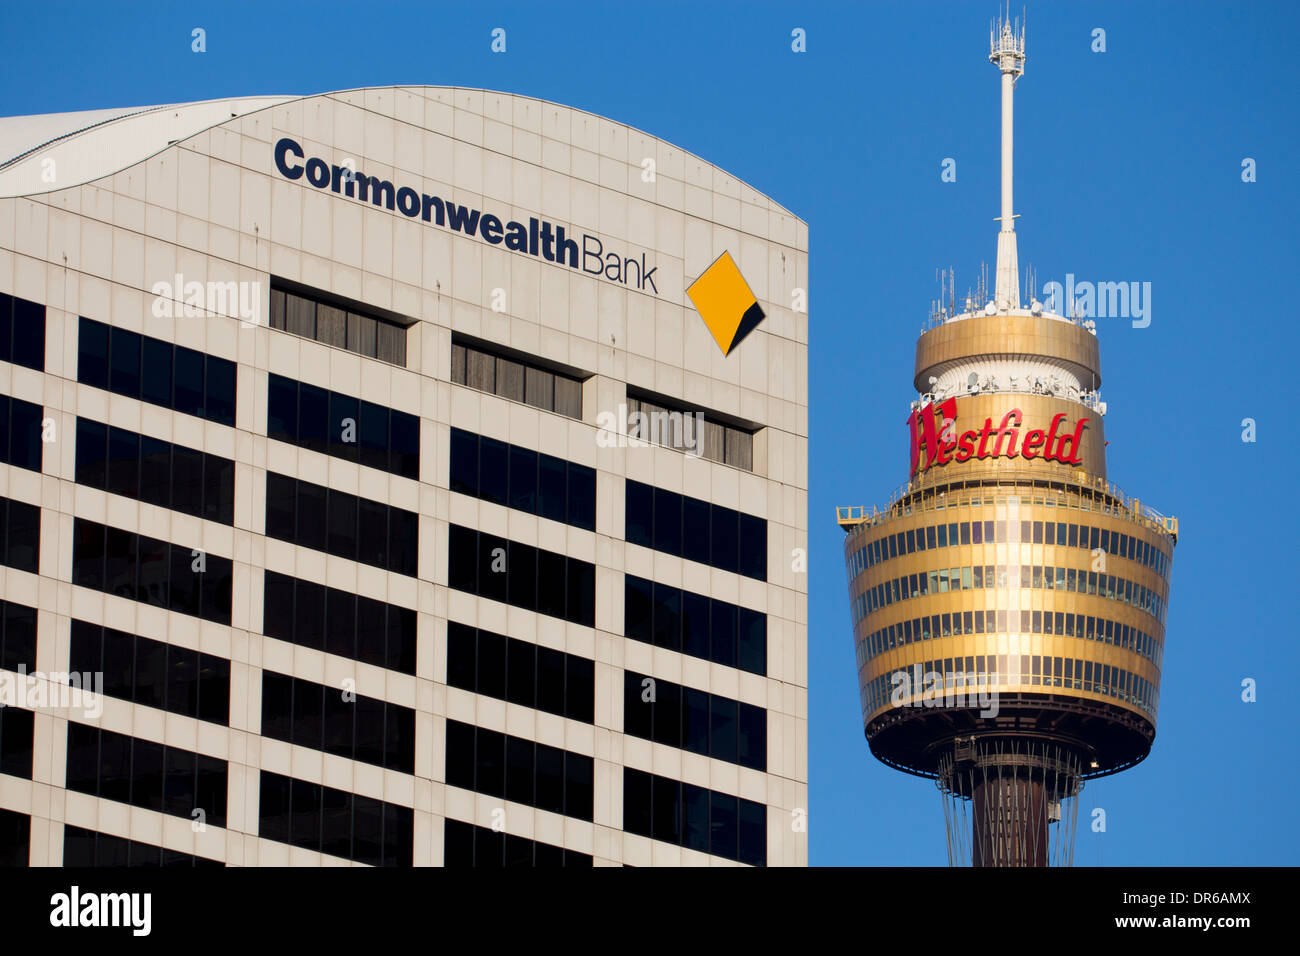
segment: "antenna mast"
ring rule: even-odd
[[[1023,17],[1013,23],[1008,12],[1006,20],[1000,14],[996,27],[991,26],[989,58],[1001,71],[1002,115],[1001,141],[1001,227],[998,238],[995,299],[997,310],[1003,312],[1019,308],[1019,278],[1013,207],[1013,92],[1016,81],[1024,73],[1025,41]]]

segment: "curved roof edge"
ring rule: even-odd
[[[150,158],[170,146],[231,120],[293,101],[379,90],[440,90],[482,93],[524,99],[601,119],[669,145],[736,180],[797,221],[803,220],[752,185],[704,158],[651,133],[577,107],[522,94],[469,87],[397,84],[296,95],[235,97],[189,103],[0,118],[0,199],[33,196],[82,185],[110,176]]]
[[[298,98],[291,95],[232,98],[172,105],[0,118],[0,198],[34,195],[81,185],[109,176],[153,156],[169,146],[233,119]]]

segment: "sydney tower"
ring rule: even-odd
[[[990,59],[1001,73],[1002,200],[994,293],[967,297],[964,308],[939,306],[916,345],[914,383],[918,396],[906,421],[911,447],[908,479],[886,509],[841,508],[864,731],[873,755],[892,767],[935,780],[943,796],[951,864],[980,866],[1045,866],[1071,863],[1078,795],[1086,779],[1118,772],[1146,758],[1155,735],[1172,557],[1178,526],[1108,482],[1099,350],[1094,323],[1063,304],[1021,303],[1012,196],[1013,90],[1026,62],[1023,26],[1000,22],[991,33]]]

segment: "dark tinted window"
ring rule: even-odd
[[[456,687],[589,723],[594,720],[594,662],[589,659],[537,646],[528,642],[475,629],[450,620],[448,624],[448,684]]]
[[[236,366],[233,362],[127,330],[109,326],[83,317],[79,321],[78,362],[78,380],[83,383],[233,427],[235,419]]]
[[[346,692],[342,689],[263,671],[262,734],[287,742],[409,774],[414,772],[414,710],[395,704]]]
[[[409,478],[418,479],[420,449],[419,418],[411,414],[390,410],[382,406],[271,373],[269,378],[267,436]]]
[[[448,784],[492,796],[507,797],[539,808],[591,821],[592,815],[593,760],[589,757],[448,719],[446,742],[446,777]]]
[[[111,492],[227,524],[233,524],[234,463],[230,460],[120,428],[108,426],[79,417],[77,421],[76,481]]]
[[[0,497],[0,512],[5,524],[0,529],[0,563],[19,570],[36,573],[39,560],[40,510],[37,506]]]
[[[145,601],[227,625],[230,621],[232,571],[230,559],[109,527],[79,518],[74,522],[73,545],[73,583],[132,599]]]
[[[761,675],[766,673],[766,616],[759,612],[625,574],[624,611],[625,615],[624,633],[626,637]]]
[[[224,866],[222,862],[119,837],[65,824],[63,863],[64,867],[191,867]]]
[[[764,866],[766,861],[766,809],[764,805],[728,794],[697,787],[668,778],[624,767],[624,830],[756,866]]]
[[[227,765],[225,761],[173,747],[169,747],[69,721],[67,733],[67,788],[80,792],[194,820],[201,819],[194,811],[203,810],[202,819],[209,825],[225,827],[227,803]],[[152,769],[136,778],[132,773],[133,760],[143,769],[162,767],[160,773]]]
[[[592,867],[592,859],[590,855],[507,834],[447,818],[444,822],[444,867]]]
[[[594,565],[577,559],[516,543],[451,524],[448,540],[449,583],[451,587],[588,626],[594,624],[595,598]]]
[[[409,674],[415,674],[416,638],[416,611],[269,571],[264,574],[264,616],[263,633],[271,637]]]
[[[0,459],[14,466],[40,472],[42,465],[42,425],[43,411],[42,406],[0,394]]]
[[[376,866],[411,866],[413,857],[413,813],[411,808],[388,803],[261,770],[260,774],[259,835],[263,838]]]
[[[417,575],[418,517],[415,513],[317,485],[267,472],[266,531],[268,536],[410,576]]]
[[[626,484],[625,537],[629,542],[704,563],[761,580],[766,580],[767,564],[767,533],[766,520],[630,480]]]

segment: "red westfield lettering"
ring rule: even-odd
[[[1054,416],[1048,430],[1030,429],[1025,433],[1023,442],[1017,450],[1023,418],[1020,408],[1010,409],[995,428],[991,418],[986,419],[981,430],[956,431],[956,398],[950,398],[939,404],[930,403],[910,415],[908,421],[911,433],[910,474],[915,474],[931,466],[994,457],[1039,459],[1075,465],[1083,463],[1078,454],[1083,432],[1090,418],[1080,418],[1073,433],[1057,433],[1067,416],[1063,412]]]

